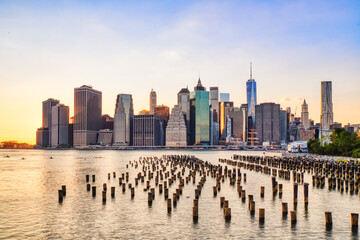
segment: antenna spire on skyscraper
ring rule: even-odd
[[[252,79],[252,62],[250,62],[250,79]]]

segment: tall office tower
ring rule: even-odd
[[[219,135],[222,140],[226,140],[226,137],[231,137],[227,135],[228,131],[227,126],[228,124],[227,119],[229,110],[233,107],[233,102],[224,101],[226,102],[221,102],[219,107],[220,112],[219,117],[219,126],[220,130]]]
[[[210,87],[210,103],[212,107],[213,110],[216,111],[217,115],[219,114],[219,92],[218,87]],[[218,115],[217,118],[218,120]]]
[[[55,100],[55,99],[50,98],[42,102],[42,125],[43,131],[49,130],[48,136],[48,140],[44,139],[45,140],[43,145],[44,147],[51,146],[51,138],[52,118],[52,107],[58,104],[59,104],[59,100]]]
[[[280,141],[281,143],[285,143],[287,142],[288,128],[287,115],[288,115],[286,110],[280,110],[280,133],[281,131]]]
[[[118,94],[116,101],[114,119],[114,124],[113,139],[114,145],[125,145],[127,146],[132,145],[133,123],[134,110],[133,109],[133,100],[131,94]]]
[[[64,105],[65,104],[56,104],[58,105],[52,107],[52,112],[51,137],[51,147],[57,147],[60,145],[68,145],[69,143],[68,131],[69,127],[69,107]]]
[[[197,144],[195,145],[202,144],[210,144],[210,125],[209,127],[210,122],[209,93],[206,89],[202,86],[200,78],[199,78],[197,86],[194,87],[194,91],[190,93],[190,145]]]
[[[242,141],[247,142],[248,140],[248,117],[247,108],[247,104],[242,104],[240,107],[240,108],[242,115],[242,120],[243,118],[242,124],[242,128],[241,126],[242,132]]]
[[[161,140],[160,145],[163,146],[165,145],[166,141],[166,128],[169,117],[169,107],[164,105],[159,105],[154,108],[154,114],[158,116],[160,120],[161,124]]]
[[[302,105],[301,120],[302,123],[305,129],[305,130],[309,128],[309,118],[308,105],[305,100],[304,98],[304,101]]]
[[[332,93],[332,82],[330,81],[325,81],[321,82],[321,130],[329,130],[330,126],[333,122],[333,112]]]
[[[247,82],[246,84],[247,94],[248,115],[251,119],[251,122],[249,122],[249,127],[250,129],[254,129],[255,127],[255,107],[257,104],[257,94],[256,83],[255,79],[252,78],[252,63],[250,63],[250,78]]]
[[[151,90],[150,95],[150,114],[154,114],[154,109],[157,105],[157,95],[155,91],[154,92],[152,88]]]
[[[243,135],[243,128],[244,124],[243,123],[244,119],[242,109],[237,107],[233,107],[229,109],[228,115],[231,120],[231,131],[232,129],[231,135],[232,137],[237,138],[242,140],[244,136]]]
[[[166,131],[166,146],[186,146],[187,144],[187,131],[186,126],[185,117],[183,113],[181,105],[175,105],[171,112],[171,114],[167,124]]]
[[[228,93],[220,93],[220,102],[229,102],[230,100],[230,94]]]
[[[280,135],[281,137],[280,128],[280,105],[273,103],[263,103],[256,106],[255,110],[256,118],[256,128],[257,136],[260,142],[261,143],[268,142],[271,144],[280,144]]]
[[[177,95],[178,99],[177,103],[180,107],[184,116],[185,116],[185,121],[187,132],[187,142],[189,142],[190,134],[190,90],[189,92],[188,88],[182,88],[178,93]]]
[[[100,130],[102,122],[101,118],[102,114],[102,92],[94,89],[90,86],[83,85],[83,86],[74,89],[74,147],[80,147],[95,144],[97,143],[97,139],[98,131]]]
[[[134,115],[133,122],[133,146],[160,146],[161,140],[161,124],[158,116],[154,115]]]

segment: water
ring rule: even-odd
[[[172,208],[172,213],[168,214],[164,196],[159,194],[157,187],[155,199],[149,208],[147,201],[147,192],[142,192],[146,184],[139,182],[139,186],[135,188],[135,199],[131,200],[129,188],[124,195],[118,184],[118,177],[126,171],[130,171],[130,182],[134,183],[135,175],[141,170],[132,168],[126,169],[126,164],[131,160],[137,159],[141,156],[161,156],[165,154],[189,154],[214,163],[218,163],[218,158],[229,158],[234,154],[249,154],[249,152],[233,151],[85,151],[68,150],[56,151],[32,150],[1,150],[0,155],[0,239],[133,239],[280,239],[341,239],[358,239],[358,233],[351,233],[350,212],[360,213],[359,196],[327,190],[327,186],[323,189],[313,188],[311,182],[311,175],[305,174],[305,182],[309,182],[309,205],[306,211],[303,201],[303,186],[299,184],[299,196],[297,208],[297,225],[291,226],[289,217],[283,220],[281,212],[281,202],[288,202],[289,211],[293,210],[292,199],[292,181],[278,179],[284,186],[282,199],[272,197],[271,186],[271,176],[241,169],[242,173],[247,173],[247,183],[241,182],[247,194],[253,194],[256,205],[256,216],[251,216],[248,209],[248,202],[242,203],[234,186],[230,186],[227,179],[222,185],[220,193],[214,198],[211,190],[216,181],[208,176],[199,200],[199,223],[193,223],[192,212],[195,184],[186,184],[176,208]],[[85,174],[96,175],[97,196],[93,198],[86,190]],[[229,202],[232,213],[231,223],[225,223],[219,199],[223,195]],[[103,183],[107,183],[109,188],[116,185],[116,199],[111,199],[108,192],[106,204],[102,204],[101,193]],[[333,216],[333,231],[325,230],[324,211],[331,211]],[[67,194],[62,204],[58,203],[58,191],[62,184],[67,186]],[[260,226],[258,219],[258,208],[265,208],[265,224]],[[178,179],[169,190],[169,197],[171,197],[179,183]],[[265,199],[260,198],[260,186],[265,186]],[[107,173],[117,172],[116,178],[107,179]],[[201,179],[197,176],[196,183]]]

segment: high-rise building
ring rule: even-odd
[[[83,85],[83,86],[74,89],[74,147],[80,147],[95,144],[97,143],[97,136],[102,124],[101,118],[102,114],[102,92],[94,89],[90,86]]]
[[[261,143],[267,142],[271,144],[280,144],[280,138],[281,134],[280,129],[280,105],[273,103],[263,103],[256,106],[255,110],[256,118],[256,127],[257,137]]]
[[[197,144],[195,145],[202,144],[210,144],[210,119],[209,96],[209,92],[202,86],[200,78],[199,78],[197,86],[195,86],[194,91],[190,93],[190,145]]]
[[[57,147],[60,145],[68,145],[69,143],[69,135],[68,137],[69,129],[69,107],[62,104],[58,104],[52,107],[52,115],[51,120],[52,118],[51,131],[51,147]]]
[[[134,115],[133,122],[133,146],[160,146],[161,142],[161,135],[160,131],[161,126],[159,117],[155,115],[151,114],[147,115]]]
[[[132,145],[133,123],[134,110],[133,109],[133,100],[131,94],[118,94],[116,101],[114,118],[114,122],[113,141],[115,145],[128,145],[126,146]]]
[[[247,108],[247,104],[242,104],[240,107],[241,112],[242,114],[242,118],[243,120],[241,130],[242,128],[242,141],[246,142],[248,141],[247,136],[248,138],[248,117]]]
[[[219,92],[218,87],[210,87],[210,103],[213,110],[214,111],[216,111],[217,117],[218,120],[219,108]]]
[[[280,133],[281,131],[280,142],[282,143],[286,143],[287,141],[288,125],[287,119],[287,115],[288,115],[286,110],[280,110]]]
[[[249,124],[249,128],[254,129],[255,127],[255,107],[257,104],[257,92],[256,83],[255,79],[252,78],[252,63],[250,63],[250,78],[247,82],[246,84],[247,94],[248,116],[251,117],[251,121]]]
[[[169,117],[169,107],[164,105],[159,105],[154,108],[154,114],[158,116],[160,120],[161,124],[161,141],[160,145],[165,145],[166,141],[166,128]]]
[[[182,88],[178,93],[178,99],[177,103],[180,107],[184,116],[185,116],[185,121],[187,133],[187,142],[189,142],[190,134],[190,91],[187,89],[189,88]]]
[[[230,110],[233,106],[233,102],[230,102],[226,101],[224,102],[220,102],[220,106],[219,122],[220,134],[219,132],[220,137],[222,140],[226,140],[226,137],[231,137],[229,136],[228,135],[228,128],[227,130],[228,121],[227,123],[228,114]]]
[[[244,135],[243,134],[244,130],[243,132],[244,123],[243,125],[244,120],[243,111],[241,108],[235,107],[233,107],[229,109],[228,115],[231,120],[231,129],[232,131],[231,136],[238,139],[243,140]],[[245,119],[247,118],[246,116]]]
[[[321,130],[329,130],[330,126],[333,122],[333,111],[332,92],[332,82],[330,81],[325,81],[321,82]]]
[[[52,107],[58,104],[59,104],[59,100],[53,99],[54,98],[50,98],[42,102],[42,128],[46,131],[47,128],[49,132],[48,136],[49,138],[47,142],[48,142],[48,145],[44,145],[42,146],[46,147],[51,145],[51,137],[52,119]]]
[[[229,102],[230,100],[230,94],[228,93],[220,93],[220,102]]]
[[[156,92],[152,89],[151,88],[150,97],[150,114],[154,114],[154,109],[157,105],[157,96]]]
[[[187,131],[185,121],[185,117],[183,113],[181,105],[175,105],[171,112],[171,114],[167,124],[166,131],[166,146],[186,146],[187,144]]]
[[[302,105],[301,120],[302,123],[306,131],[310,126],[309,123],[309,118],[308,103],[307,105],[305,98],[304,101]]]

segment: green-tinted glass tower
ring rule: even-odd
[[[190,93],[190,145],[206,145],[210,143],[210,118],[209,111],[210,113],[209,102],[209,92],[203,87],[199,77],[198,83],[193,92]]]

